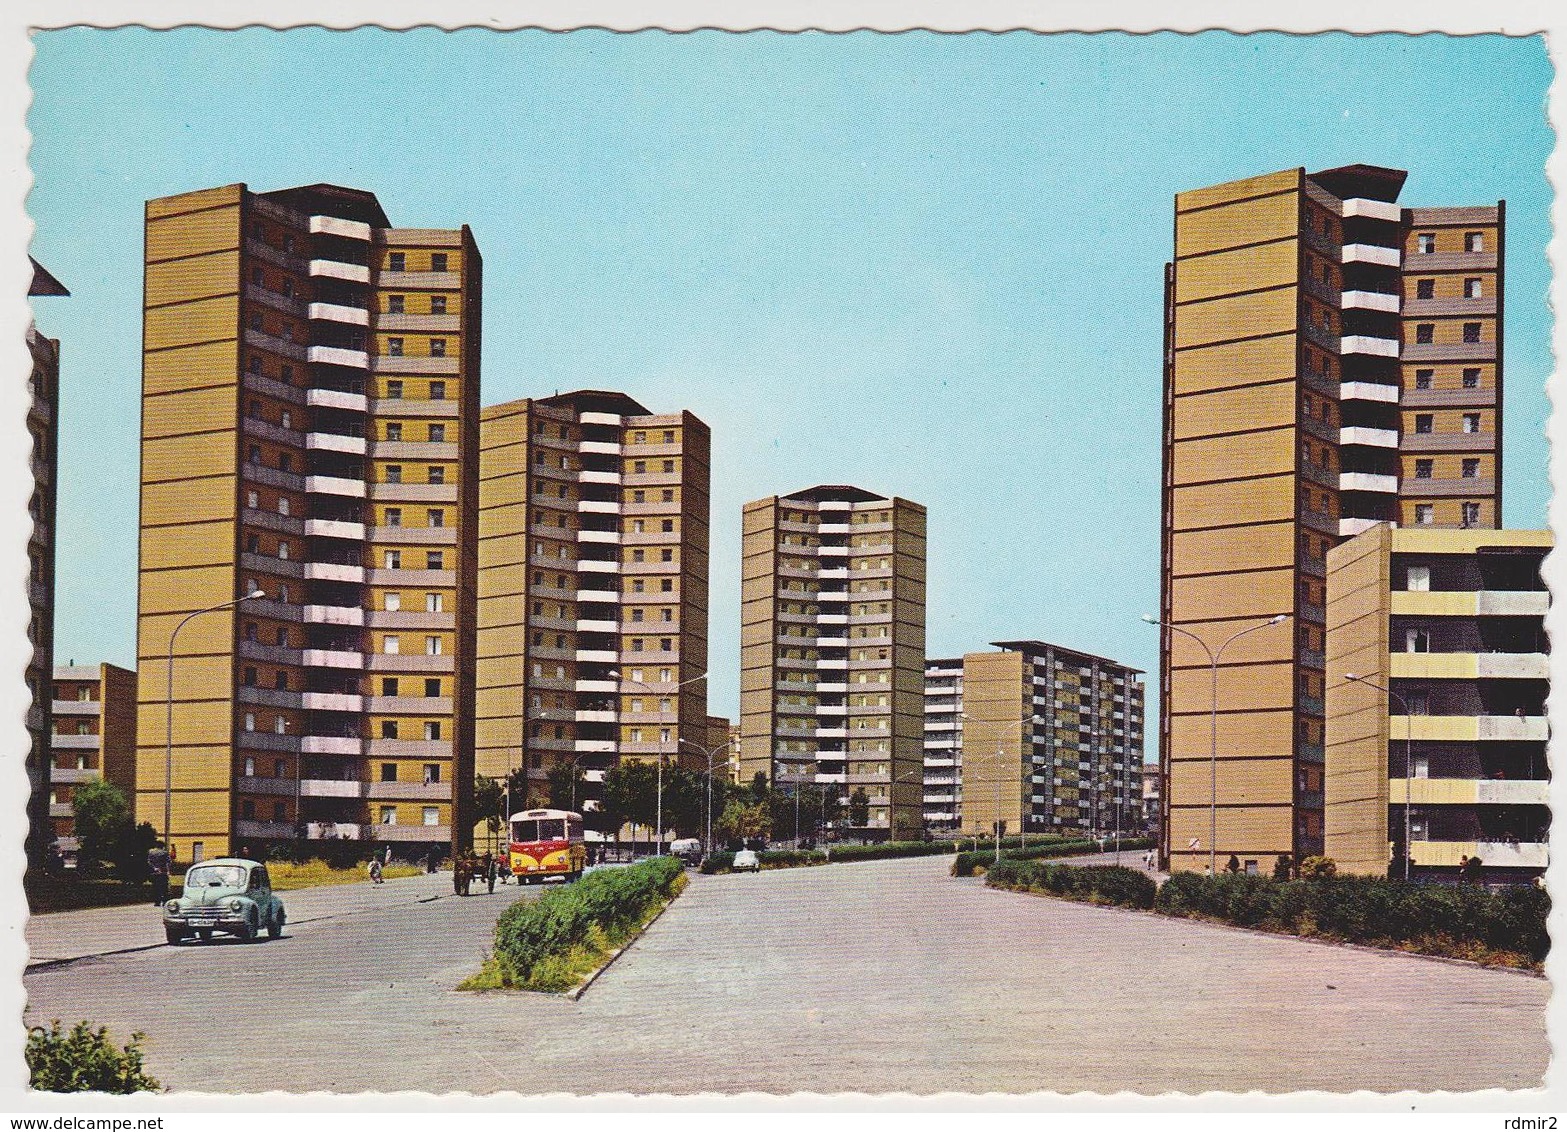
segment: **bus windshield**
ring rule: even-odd
[[[565,819],[540,819],[516,822],[516,840],[523,842],[561,841],[566,839]]]

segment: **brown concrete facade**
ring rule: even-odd
[[[1549,782],[1544,705],[1549,689],[1549,645],[1543,626],[1549,599],[1539,569],[1554,540],[1547,531],[1394,529],[1384,524],[1350,540],[1329,554],[1326,847],[1343,873],[1402,875],[1406,843],[1410,876],[1415,879],[1452,878],[1464,858],[1479,858],[1485,879],[1512,884],[1540,874],[1548,864]]]
[[[73,793],[84,783],[102,778],[120,789],[130,801],[134,790],[136,749],[137,673],[110,664],[57,666],[54,670],[52,696],[50,819],[56,847],[67,856],[77,848],[74,825]]]
[[[622,393],[588,390],[488,407],[482,413],[480,463],[478,773],[499,778],[525,766],[532,800],[544,800],[549,766],[572,761],[582,768],[584,810],[595,811],[604,772],[625,758],[665,758],[705,770],[712,721],[706,707],[711,432],[690,412],[656,414]]]
[[[827,485],[747,503],[743,512],[741,678],[741,782],[760,772],[779,783],[810,781],[837,787],[845,800],[863,788],[869,803],[869,837],[916,837],[922,824],[926,510],[921,504],[841,485]]]
[[[1427,420],[1421,400],[1438,388],[1420,371],[1433,367],[1462,387],[1459,357],[1495,356],[1479,380],[1485,396],[1500,383],[1500,347],[1473,305],[1500,304],[1500,259],[1491,255],[1496,277],[1478,273],[1481,253],[1444,258],[1452,239],[1500,240],[1500,209],[1411,210],[1395,204],[1405,173],[1366,165],[1312,173],[1298,168],[1180,194],[1176,197],[1174,261],[1166,269],[1165,437],[1161,620],[1194,634],[1215,650],[1234,634],[1284,613],[1289,622],[1250,633],[1226,650],[1218,673],[1218,796],[1210,794],[1211,669],[1201,648],[1180,633],[1162,630],[1163,851],[1173,869],[1206,868],[1212,850],[1269,866],[1278,853],[1298,858],[1323,851],[1325,556],[1341,539],[1404,514],[1429,526],[1496,525],[1495,418],[1471,419],[1457,411]],[[1429,511],[1432,468],[1409,462],[1436,447],[1457,453],[1442,506]],[[1448,303],[1450,314],[1405,299],[1432,289],[1419,281],[1438,271],[1452,273],[1425,303]],[[1409,255],[1432,231],[1441,236],[1433,252]],[[1446,291],[1468,286],[1481,297],[1455,300]],[[1412,399],[1422,418],[1404,420]]]
[[[393,229],[372,194],[325,184],[261,194],[234,185],[150,201],[147,206],[143,389],[137,815],[164,832],[166,773],[172,846],[179,861],[292,840],[397,843],[408,853],[466,844],[472,782],[476,467],[483,264],[469,230]],[[165,767],[169,644],[176,639],[171,762]],[[259,589],[266,596],[203,612]]]

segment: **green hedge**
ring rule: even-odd
[[[53,1092],[94,1092],[118,1094],[160,1090],[161,1084],[144,1071],[141,1044],[146,1036],[138,1031],[123,1048],[115,1046],[104,1027],[93,1028],[85,1021],[76,1023],[69,1031],[63,1031],[57,1018],[47,1029],[38,1025],[29,1030],[25,1051],[32,1089]]]
[[[759,866],[763,869],[772,869],[825,864],[828,858],[820,851],[804,850],[767,850],[758,853]],[[701,863],[700,872],[708,875],[731,872],[735,852],[724,851],[711,854]]]
[[[987,886],[1014,890],[1043,892],[1072,899],[1150,910],[1155,904],[1157,886],[1153,878],[1143,871],[1117,866],[1074,866],[1005,858],[987,871],[985,882]]]
[[[1093,840],[1073,840],[1069,841],[1052,841],[1012,851],[1003,850],[1002,861],[1093,855],[1100,852],[1099,843]],[[987,870],[995,864],[994,847],[985,850],[963,852],[957,855],[950,874],[959,877],[974,876],[980,870]],[[1121,852],[1139,852],[1151,847],[1153,843],[1150,838],[1122,839],[1120,846]],[[1109,844],[1113,852],[1113,839]]]
[[[1546,892],[1532,886],[1515,886],[1493,892],[1482,887],[1406,883],[1401,880],[1348,876],[1282,882],[1259,876],[1224,874],[1216,877],[1179,872],[1161,887],[1154,909],[1168,915],[1206,917],[1241,926],[1383,946],[1409,946],[1439,954],[1463,956],[1478,948],[1515,954],[1539,963],[1550,949],[1545,920],[1551,904]]]
[[[573,884],[551,889],[536,901],[518,901],[502,913],[495,930],[495,954],[524,983],[540,961],[566,955],[573,947],[585,943],[595,929],[613,945],[636,927],[658,904],[671,896],[677,879],[683,875],[682,863],[673,857],[655,857],[630,867],[592,871]]]
[[[936,841],[892,841],[859,845],[853,844],[831,846],[830,855],[832,861],[855,861],[936,855],[950,855],[956,852],[955,842],[951,839]]]

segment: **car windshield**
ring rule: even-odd
[[[193,868],[185,875],[184,886],[186,890],[211,887],[224,887],[243,888],[246,883],[246,868],[238,865],[212,865]]]

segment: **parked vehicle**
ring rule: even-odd
[[[671,844],[671,853],[684,863],[693,866],[700,864],[703,856],[701,840],[695,838],[675,839]]]
[[[581,875],[587,861],[581,813],[550,809],[535,809],[511,815],[509,825],[509,868],[520,884],[553,876],[575,882]]]
[[[193,936],[203,941],[210,940],[214,933],[225,933],[247,943],[255,940],[264,929],[274,939],[282,935],[286,919],[283,902],[272,892],[266,866],[259,862],[236,858],[218,858],[192,866],[185,874],[183,895],[164,904],[163,917],[167,941],[172,944]]]
[[[735,853],[731,866],[731,872],[748,871],[759,872],[759,856],[754,850],[744,849]]]

